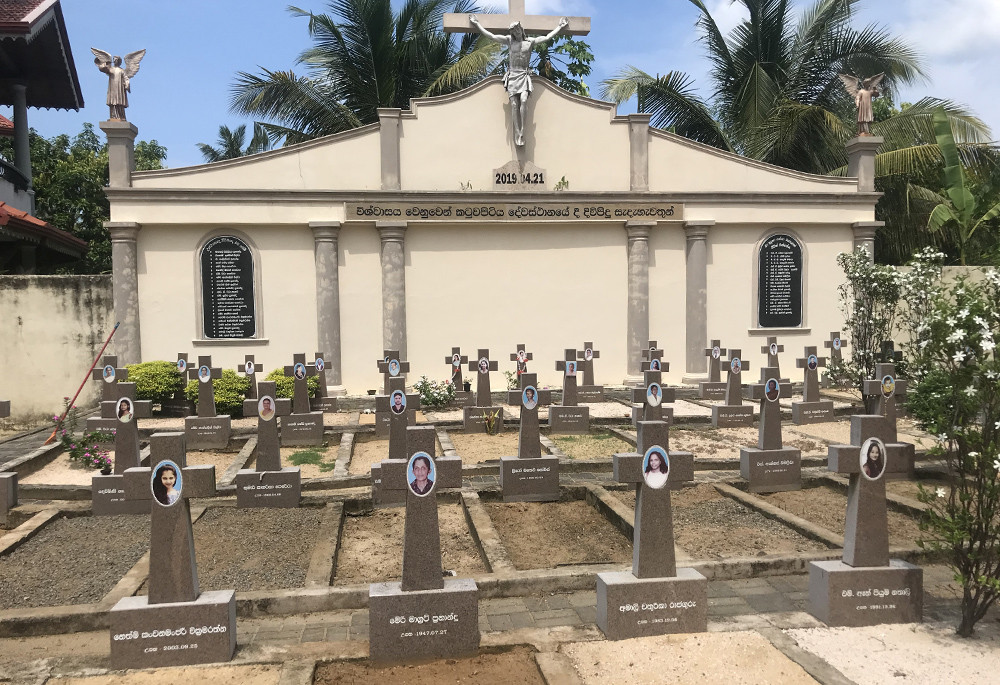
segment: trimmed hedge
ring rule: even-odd
[[[279,398],[292,398],[294,393],[294,378],[290,376],[285,376],[283,368],[280,367],[275,369],[266,376],[265,380],[276,382],[276,396]],[[319,389],[319,379],[313,376],[307,376],[307,384],[309,397],[312,398],[317,396]]]
[[[149,400],[155,403],[161,403],[171,399],[174,395],[185,387],[184,379],[178,371],[176,363],[165,361],[151,361],[137,364],[127,365],[128,381],[136,383],[136,400]]]
[[[223,414],[238,418],[243,416],[243,403],[250,386],[250,381],[245,377],[239,376],[233,369],[223,369],[221,378],[212,380],[217,413]],[[197,402],[199,381],[195,379],[188,382],[185,388],[185,395],[188,400]]]

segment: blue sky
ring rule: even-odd
[[[30,110],[29,121],[43,136],[78,132],[84,123],[106,119],[106,76],[97,71],[89,47],[97,47],[119,55],[142,48],[149,50],[133,83],[128,119],[138,126],[140,139],[155,139],[168,148],[167,166],[176,167],[202,162],[196,143],[215,143],[219,125],[246,123],[228,111],[229,89],[237,70],[256,71],[258,66],[274,69],[295,68],[295,57],[307,45],[306,20],[292,17],[281,0],[169,0],[157,2],[128,0],[63,0],[63,9],[86,104],[80,112]],[[911,42],[924,56],[931,81],[904,92],[904,101],[930,94],[950,98],[969,106],[994,129],[994,138],[1000,138],[1000,88],[996,87],[1000,66],[1000,0],[863,0],[856,24],[879,23]],[[588,81],[596,95],[598,83],[626,63],[656,74],[678,69],[693,75],[707,97],[706,62],[695,27],[697,9],[686,0],[526,0],[529,13],[591,16],[593,31],[587,39],[595,54],[594,72]],[[742,8],[725,0],[705,0],[722,27],[729,29],[740,20]],[[298,7],[324,12],[326,0],[299,0]],[[9,118],[9,107],[0,109]]]

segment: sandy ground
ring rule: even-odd
[[[215,465],[215,475],[217,483],[221,480],[225,472],[238,456],[240,450],[245,443],[242,440],[236,443],[237,449],[222,451],[207,450],[201,451],[195,450],[191,450],[186,453],[187,466],[204,465]]]
[[[728,685],[815,685],[815,681],[799,666],[787,658],[759,633],[747,631],[672,635],[609,642],[605,641],[574,643],[560,647],[571,659],[584,685],[652,685],[707,685],[721,683]]]
[[[537,667],[531,647],[516,647],[510,651],[499,653],[485,653],[472,658],[446,660],[423,664],[378,668],[367,662],[339,662],[320,665],[316,670],[314,684],[319,685],[352,685],[366,683],[378,683],[382,685],[437,685],[445,683],[503,683],[507,685],[544,685],[544,681]]]
[[[795,491],[756,495],[771,504],[819,525],[832,532],[844,535],[847,504],[847,496],[832,488],[821,486]],[[911,547],[916,545],[916,540],[923,535],[915,518],[889,509],[888,514],[889,545]]]
[[[895,494],[907,497],[911,499],[919,501],[918,497],[920,485],[927,491],[934,492],[936,488],[941,487],[950,492],[950,483],[942,479],[921,479],[916,481],[902,480],[887,480],[886,485],[887,493]]]
[[[91,486],[93,476],[101,474],[99,469],[88,469],[78,462],[70,461],[68,454],[64,453],[57,456],[54,460],[38,471],[24,478],[19,478],[19,483],[30,484],[63,485],[70,485]],[[111,456],[113,461],[114,455],[113,450]]]
[[[334,584],[345,584],[398,580],[401,576],[405,518],[405,510],[401,508],[375,510],[371,515],[346,517],[336,567]],[[460,503],[438,503],[438,516],[441,541],[443,570],[454,570],[458,577],[467,577],[487,572],[470,534]]]
[[[850,444],[850,420],[845,420],[832,422],[797,425],[789,423],[783,424],[783,429],[790,435],[797,433],[807,437],[824,440],[832,444]]]
[[[1000,622],[984,620],[977,626],[977,636],[968,640],[955,636],[955,625],[938,623],[889,625],[860,628],[819,628],[791,630],[787,631],[803,648],[821,657],[850,679],[861,685],[883,685],[905,683],[912,685],[966,684],[996,682],[1000,659]]]
[[[740,445],[724,438],[718,429],[692,429],[672,428],[669,437],[669,446],[672,451],[685,451],[692,452],[698,459],[726,459],[739,458]]]
[[[376,417],[374,412],[372,413],[361,413],[359,419],[359,425],[375,425],[375,421]],[[428,418],[424,413],[418,410],[415,414],[416,424],[424,424],[428,423]]]
[[[587,435],[571,436],[552,436],[552,440],[558,448],[570,458],[581,459],[596,459],[605,458],[610,460],[615,453],[622,453],[633,452],[635,448],[631,445],[610,433],[601,431]]]
[[[46,681],[54,685],[172,685],[176,683],[212,683],[212,685],[276,685],[280,680],[281,665],[249,665],[247,666],[219,666],[158,669],[143,671],[131,671],[127,673],[85,677],[55,678]]]
[[[371,434],[357,434],[355,438],[352,456],[348,470],[350,474],[370,474],[371,465],[389,457],[389,439],[375,436]]]
[[[679,417],[682,416],[686,417],[691,416],[711,416],[711,409],[704,406],[683,400],[677,400],[671,405],[674,409],[674,415]]]
[[[324,413],[324,426],[345,426],[351,424],[351,412],[342,411],[344,412]]]
[[[520,570],[555,567],[562,564],[597,563],[627,563],[632,561],[632,549],[630,541],[585,501],[540,503],[485,503],[486,507],[497,531],[515,567]]]
[[[138,427],[141,429],[150,429],[178,431],[183,431],[185,422],[183,417],[161,417],[159,418],[138,419]],[[257,417],[248,417],[244,418],[232,418],[231,425],[232,429],[243,428],[256,428],[257,422]]]
[[[326,436],[326,446],[308,446],[286,447],[280,448],[280,454],[282,466],[297,467],[301,469],[301,477],[305,479],[332,476],[340,445],[340,433]],[[297,464],[290,458],[293,454],[310,451],[320,452],[321,460],[319,464],[311,463],[301,463]]]
[[[449,431],[449,436],[458,454],[462,459],[464,465],[481,463],[490,460],[498,460],[503,456],[517,456],[519,436],[518,432],[514,430],[491,436],[484,434],[467,434],[456,431]],[[547,454],[543,447],[542,454]]]

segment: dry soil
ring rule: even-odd
[[[484,653],[472,658],[443,660],[421,664],[378,668],[365,661],[337,662],[320,665],[316,670],[314,684],[319,685],[367,685],[371,683],[382,685],[439,685],[445,683],[503,683],[507,685],[544,685],[544,681],[538,669],[531,649],[527,647],[516,647],[509,651],[498,653]]]

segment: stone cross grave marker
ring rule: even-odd
[[[383,486],[396,488],[401,475],[406,491],[402,581],[370,584],[369,599],[370,658],[377,663],[404,662],[421,659],[460,657],[475,654],[479,646],[478,609],[478,589],[474,580],[443,577],[436,493],[439,487],[461,487],[461,462],[457,457],[450,460],[457,465],[458,482],[448,482],[438,460],[428,452],[418,451],[405,460],[401,468],[387,469],[388,460],[383,462]],[[433,427],[412,429],[429,431],[433,441]]]
[[[276,381],[261,381],[259,385],[259,397],[244,400],[243,413],[245,417],[257,417],[257,441],[255,467],[251,469],[239,469],[235,479],[238,508],[293,508],[299,506],[301,487],[301,469],[297,467],[282,467],[280,453],[278,418],[290,416],[292,408],[290,399],[276,397]]]
[[[669,363],[663,361],[664,350],[657,347],[657,341],[649,341],[649,347],[641,351],[642,360],[640,369],[643,371],[648,371],[665,372],[669,371]]]
[[[559,497],[559,458],[549,455],[542,455],[541,451],[538,412],[539,407],[551,404],[551,391],[538,389],[537,374],[524,372],[521,376],[521,389],[508,391],[507,404],[520,406],[520,424],[517,456],[501,456],[500,483],[505,502],[540,501],[557,501]]]
[[[760,382],[747,386],[748,399],[760,401],[760,419],[758,435],[758,444],[756,448],[742,448],[740,454],[740,474],[749,484],[749,492],[775,492],[801,489],[801,450],[783,446],[781,428],[781,408],[778,400],[792,395],[791,382],[781,382],[779,369],[764,366],[761,370]]]
[[[518,378],[524,373],[528,371],[527,366],[527,362],[533,360],[533,354],[526,351],[526,344],[516,344],[516,351],[510,355],[510,360],[516,363],[516,374]]]
[[[316,375],[318,382],[318,389],[316,397],[311,400],[311,407],[313,411],[321,411],[325,413],[335,413],[338,408],[338,402],[337,398],[329,395],[327,387],[326,373],[327,361],[325,360],[323,352],[315,352],[314,359],[312,365],[316,370]]]
[[[478,433],[487,432],[487,417],[495,422],[495,432],[499,433],[503,431],[503,407],[493,407],[491,395],[490,380],[490,372],[498,370],[498,363],[490,358],[489,350],[480,348],[477,352],[477,358],[468,361],[468,370],[476,373],[477,385],[475,405],[463,407],[463,427],[466,433]]]
[[[710,340],[710,347],[705,349],[704,353],[708,358],[708,380],[699,383],[699,398],[705,400],[723,400],[726,395],[727,384],[721,381],[721,371],[722,359],[727,353],[727,349],[721,347],[720,340]]]
[[[192,409],[193,405],[187,398],[185,394],[185,387],[189,378],[188,374],[189,364],[189,355],[186,353],[178,353],[176,363],[177,372],[179,373],[183,381],[179,390],[168,400],[161,404],[161,415],[166,416],[170,416],[185,417],[193,415]]]
[[[406,428],[404,457],[385,459],[371,466],[373,504],[378,508],[406,505],[407,464],[410,457],[419,452],[423,452],[434,458],[438,472],[438,485],[442,488],[462,488],[461,458],[457,456],[436,456],[436,429],[432,426],[410,426]]]
[[[796,367],[804,370],[803,401],[792,403],[792,419],[795,424],[802,424],[831,421],[836,420],[833,400],[821,400],[819,394],[820,386],[818,369],[825,367],[827,362],[826,358],[817,356],[817,346],[806,346],[804,350],[804,356],[796,360]]]
[[[200,592],[189,504],[191,498],[213,497],[216,493],[215,465],[187,466],[184,433],[156,433],[151,438],[151,468],[130,468],[124,474],[127,499],[151,502],[151,516],[148,594],[122,598],[110,611],[111,643],[111,666],[117,670],[231,661],[236,645],[235,590]]]
[[[881,343],[880,357],[882,362],[887,363],[898,363],[902,361],[903,355],[901,351],[895,350],[894,342],[890,340],[886,340]]]
[[[452,347],[452,353],[445,358],[445,363],[450,366],[451,382],[455,389],[455,401],[458,407],[464,407],[473,405],[475,400],[472,392],[466,392],[464,389],[463,372],[463,365],[468,364],[469,360],[468,356],[461,354],[461,347]]]
[[[236,368],[237,373],[243,373],[250,382],[249,388],[246,395],[246,399],[258,399],[258,390],[257,373],[263,371],[263,366],[255,362],[255,355],[245,355],[245,360],[244,364]]]
[[[377,361],[377,367],[379,372],[383,374],[383,388],[384,394],[388,394],[389,390],[389,379],[402,376],[409,372],[410,368],[409,362],[401,360],[399,350],[383,350],[384,358]]]
[[[613,478],[619,482],[634,484],[637,491],[633,532],[633,571],[599,573],[597,581],[597,623],[609,640],[673,633],[699,632],[707,630],[707,579],[693,568],[677,568],[673,529],[670,490],[694,479],[693,456],[690,452],[669,452],[669,425],[663,421],[639,421],[637,428],[637,453],[613,454]]]
[[[768,358],[766,366],[779,369],[779,381],[783,383],[788,383],[790,379],[784,379],[780,378],[779,354],[785,351],[784,345],[778,344],[777,337],[773,336],[766,337],[766,344],[761,347],[761,353],[766,354]]]
[[[135,400],[136,383],[114,383],[117,400],[101,403],[101,417],[115,422],[114,456],[114,473],[109,475],[98,474],[92,477],[92,512],[94,516],[150,513],[148,501],[129,501],[125,496],[124,471],[140,466],[140,442],[137,420],[141,418],[150,418],[152,414],[152,402]]]
[[[828,449],[828,470],[849,477],[849,485],[844,548],[841,560],[810,562],[809,567],[809,612],[830,626],[864,626],[888,623],[908,623],[922,620],[922,569],[905,561],[890,559],[885,480],[890,473],[906,473],[912,466],[912,446],[891,442],[893,436],[888,422],[880,415],[856,415],[851,417],[851,445],[831,445]]]
[[[197,416],[185,418],[186,449],[221,449],[227,447],[231,434],[231,416],[217,414],[212,380],[222,378],[222,368],[212,366],[211,356],[199,356],[197,369],[188,365],[187,369],[189,378],[198,382]]]
[[[876,363],[875,378],[864,380],[863,389],[865,395],[878,395],[879,399],[877,411],[883,417],[887,425],[887,438],[891,443],[905,445],[906,460],[909,464],[905,471],[905,477],[912,477],[915,459],[915,446],[911,443],[898,443],[896,415],[896,397],[905,397],[908,385],[908,380],[896,378],[895,363]]]
[[[662,405],[675,402],[676,390],[663,385],[661,371],[644,370],[644,386],[631,389],[632,413],[632,420],[633,426],[637,427],[640,421],[665,421],[670,424],[673,418],[673,408]]]
[[[842,352],[848,345],[847,340],[843,339],[840,331],[834,331],[830,333],[830,339],[824,342],[824,348],[830,349],[830,364],[841,364],[843,359]]]
[[[321,445],[323,441],[324,420],[322,411],[313,411],[310,402],[307,377],[316,376],[318,372],[314,364],[306,364],[306,353],[294,353],[293,364],[283,366],[284,376],[293,378],[294,390],[292,401],[292,413],[281,422],[281,446]]]
[[[583,383],[578,386],[577,393],[579,403],[598,403],[604,401],[603,386],[595,385],[594,374],[594,359],[600,358],[600,352],[594,348],[594,343],[586,340],[583,345],[583,349],[577,352],[579,364],[578,369],[583,372]]]
[[[128,377],[128,368],[118,368],[118,357],[114,355],[106,355],[101,359],[101,364],[92,370],[92,380],[100,384],[100,395],[99,403],[108,402],[117,402],[118,396],[115,386],[117,382],[126,381]],[[116,429],[116,420],[112,417],[101,416],[87,417],[85,424],[87,432],[94,432],[98,431],[111,432]]]
[[[406,459],[407,428],[409,424],[408,415],[412,412],[420,409],[421,404],[420,395],[416,393],[409,394],[405,393],[405,380],[399,377],[390,379],[389,394],[376,396],[376,411],[388,416],[389,426],[389,459]]]
[[[561,405],[552,405],[549,409],[549,424],[550,432],[564,434],[585,434],[589,432],[589,407],[579,406],[577,394],[577,376],[578,372],[577,349],[567,348],[564,352],[564,359],[555,362],[555,370],[563,372],[562,401]]]
[[[741,381],[743,371],[749,369],[749,363],[741,357],[741,349],[728,349],[728,357],[725,368],[728,375],[726,385],[725,402],[721,405],[712,406],[712,419],[713,427],[726,427],[749,426],[753,424],[753,405],[744,405]]]

